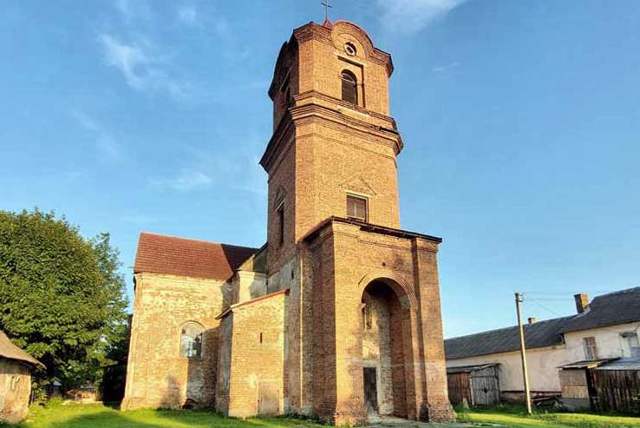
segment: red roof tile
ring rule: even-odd
[[[139,239],[134,269],[134,273],[155,273],[202,278],[226,280],[231,277],[234,271],[245,261],[259,249],[244,247],[159,235],[142,232]]]

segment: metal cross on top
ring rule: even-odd
[[[321,2],[321,5],[324,6],[325,12],[325,21],[328,21],[329,11],[329,9],[333,7],[330,3],[330,0],[325,0]]]

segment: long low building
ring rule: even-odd
[[[531,390],[534,396],[549,395],[560,395],[562,390],[559,374],[560,367],[577,362],[616,358],[632,358],[640,356],[640,287],[597,296],[590,303],[586,294],[575,295],[577,314],[538,322],[531,318],[524,328]],[[522,399],[523,384],[518,326],[504,328],[445,340],[447,368],[493,364],[497,364],[501,398],[506,401]]]

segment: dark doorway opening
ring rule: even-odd
[[[377,385],[377,375],[375,367],[363,367],[364,385],[364,392],[365,404],[366,408],[369,413],[378,413]]]
[[[411,356],[405,352],[405,343],[410,344],[410,336],[406,333],[409,328],[410,315],[407,307],[403,306],[391,283],[380,280],[374,280],[368,284],[363,292],[361,311],[363,382],[364,391],[363,404],[367,413],[385,416],[408,418],[406,370],[407,364],[405,356]]]

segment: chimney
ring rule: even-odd
[[[538,320],[534,317],[529,317],[528,319],[528,323],[529,325],[533,324]]]
[[[589,299],[587,294],[585,293],[575,294],[574,297],[576,305],[576,309],[578,314],[584,313],[588,308],[589,306]]]

